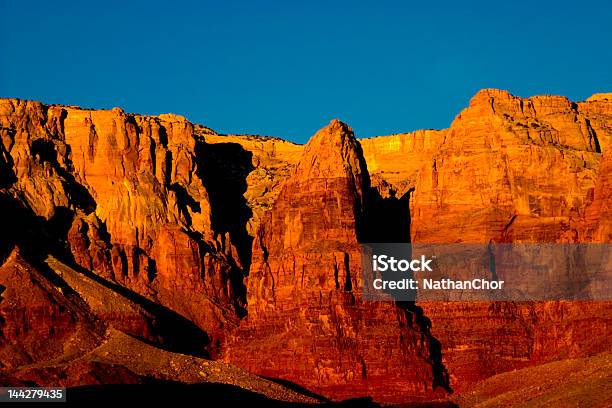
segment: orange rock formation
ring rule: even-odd
[[[361,266],[359,240],[369,186],[368,175],[359,144],[348,126],[335,119],[309,141],[297,166],[285,183],[277,200],[260,225],[253,247],[253,260],[248,278],[248,314],[226,351],[226,359],[262,375],[290,379],[322,393],[342,397],[373,395],[377,399],[396,401],[433,395],[434,391],[446,385],[445,373],[439,364],[435,341],[420,320],[416,309],[404,309],[392,303],[367,303],[360,298]]]
[[[612,238],[612,96],[599,93],[578,104],[560,96],[516,97],[504,91],[488,89],[477,93],[448,129],[422,131],[358,140],[347,125],[334,120],[303,146],[272,138],[220,134],[176,115],[142,116],[114,110],[91,110],[0,98],[0,286],[0,380],[43,383],[42,378],[79,378],[63,384],[82,384],[95,379],[137,382],[157,371],[159,379],[170,374],[160,365],[144,368],[124,356],[138,348],[157,355],[143,343],[127,341],[123,332],[157,346],[181,352],[223,358],[256,373],[292,381],[333,398],[371,395],[383,402],[442,396],[451,388],[459,391],[497,373],[549,361],[610,351],[611,303],[547,302],[435,302],[411,304],[364,302],[359,293],[361,278],[359,243],[367,240],[413,242],[610,242]],[[47,365],[60,356],[71,363],[60,367]],[[200,360],[189,360],[190,370],[203,364]],[[43,368],[20,370],[35,361]]]

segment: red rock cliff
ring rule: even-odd
[[[387,302],[367,302],[361,299],[359,291],[361,278],[358,237],[365,204],[365,193],[369,186],[367,171],[359,145],[349,127],[335,119],[309,141],[296,168],[284,185],[272,209],[263,219],[253,246],[253,261],[248,279],[248,314],[226,351],[226,358],[238,365],[263,375],[288,379],[335,398],[371,395],[378,399],[396,401],[432,395],[437,378],[435,359],[431,354],[430,335],[420,328],[417,315]]]
[[[609,94],[598,94],[579,104],[557,96],[519,98],[500,90],[482,90],[446,130],[415,132],[357,141],[348,126],[335,120],[315,135],[305,147],[275,139],[250,136],[223,136],[176,115],[145,116],[128,114],[118,109],[99,111],[7,99],[0,99],[0,214],[4,226],[0,232],[1,284],[8,289],[0,296],[2,364],[12,367],[74,350],[77,354],[97,345],[102,324],[167,347],[172,342],[158,312],[194,323],[210,335],[210,351],[259,374],[288,379],[334,398],[370,395],[386,402],[443,395],[448,382],[459,391],[493,374],[551,360],[583,356],[610,349],[611,304],[566,302],[497,303],[433,302],[416,305],[365,302],[358,293],[361,278],[359,241],[371,237],[371,229],[382,222],[389,228],[376,230],[378,240],[425,242],[610,242],[612,101]],[[24,254],[8,255],[18,245]],[[84,349],[72,348],[76,339]]]
[[[606,104],[600,100],[578,104],[559,96],[516,97],[500,90],[483,90],[473,97],[468,108],[460,113],[446,132],[443,140],[432,156],[424,158],[410,203],[412,242],[580,242],[592,240],[607,242],[605,215],[609,193],[607,160],[602,160],[601,151],[609,145],[610,132],[606,125]],[[528,303],[429,302],[420,304],[432,322],[432,332],[443,344],[444,361],[456,390],[460,390],[481,379],[500,372],[553,359],[583,356],[612,347],[607,335],[612,319],[609,303],[534,302]],[[586,227],[591,235],[579,238]]]
[[[235,322],[243,306],[241,264],[228,234],[218,234],[212,229],[210,202],[197,152],[200,142],[194,133],[193,125],[180,116],[164,115],[153,117],[127,114],[119,109],[104,111],[84,110],[9,99],[0,101],[0,121],[4,161],[12,174],[4,192],[33,214],[55,225],[74,260],[84,268],[134,291],[179,313],[198,325],[215,339],[223,338],[225,325]]]

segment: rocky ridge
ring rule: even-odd
[[[366,210],[369,179],[360,146],[350,128],[342,122],[335,120],[315,134],[305,147],[301,159],[283,186],[277,200],[260,225],[253,247],[253,260],[248,278],[247,291],[249,313],[227,346],[225,358],[261,375],[284,378],[300,383],[317,392],[342,398],[372,395],[375,399],[400,402],[407,399],[429,397],[447,387],[444,371],[437,358],[435,341],[421,322],[416,310],[403,308],[390,302],[371,303],[360,299],[361,259],[359,242]]]
[[[359,243],[368,240],[436,242],[610,242],[610,150],[612,130],[612,100],[604,93],[576,103],[559,96],[516,97],[505,91],[480,90],[447,130],[418,132],[358,140],[347,125],[335,120],[316,134],[305,147],[273,138],[219,134],[176,115],[145,116],[128,114],[119,109],[96,111],[9,99],[0,99],[0,210],[7,227],[0,232],[0,256],[7,289],[18,287],[24,282],[59,279],[60,293],[44,282],[40,289],[2,294],[2,356],[21,356],[2,361],[5,367],[17,367],[45,356],[60,356],[77,338],[86,350],[96,348],[111,328],[161,347],[225,359],[259,374],[289,379],[333,398],[372,394],[382,402],[439,396],[451,388],[460,391],[492,375],[518,368],[610,350],[610,303],[477,303],[365,304],[359,297]],[[20,313],[61,321],[65,331],[36,330],[20,341],[24,349],[17,352],[11,346],[23,330],[15,326],[18,301],[32,297],[32,308],[49,292],[72,301],[65,319],[53,306]],[[118,367],[118,378],[137,379],[140,375]],[[73,371],[100,370],[86,362]],[[177,327],[194,335],[169,336]],[[375,228],[392,220],[392,231]],[[186,337],[197,341],[182,345],[179,340]],[[391,394],[393,383],[403,391]]]

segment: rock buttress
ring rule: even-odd
[[[348,126],[335,120],[315,134],[306,146],[298,165],[284,185],[272,209],[264,216],[253,245],[253,260],[248,280],[248,314],[229,344],[225,354],[227,360],[262,375],[290,380],[332,398],[342,398],[372,395],[376,400],[399,401],[433,395],[436,379],[430,353],[430,338],[420,327],[416,314],[408,312],[391,302],[365,302],[360,296],[361,269],[359,234],[369,183],[368,175],[359,144]]]
[[[178,115],[143,116],[124,113],[121,109],[95,110],[45,105],[37,102],[4,99],[0,101],[0,135],[2,139],[0,166],[4,175],[0,193],[31,213],[32,217],[51,226],[52,236],[26,243],[30,247],[37,247],[43,257],[48,253],[67,259],[111,282],[119,284],[186,317],[208,333],[213,341],[221,341],[226,324],[234,323],[244,306],[241,263],[228,233],[219,234],[213,230],[209,195],[203,183],[202,164],[197,151],[201,142],[194,132],[193,125]]]
[[[609,231],[605,218],[608,193],[609,167],[603,158],[610,139],[607,117],[610,103],[601,98],[576,104],[561,96],[540,96],[520,98],[501,90],[487,89],[479,92],[471,99],[470,106],[460,113],[447,131],[437,151],[424,163],[411,198],[411,237],[413,243],[473,243],[506,242],[526,243],[609,242]],[[432,333],[443,345],[444,361],[456,390],[461,391],[483,378],[502,372],[557,359],[583,357],[612,347],[607,335],[612,319],[609,302],[419,302],[432,322]]]

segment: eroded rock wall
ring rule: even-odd
[[[369,178],[361,149],[350,128],[339,121],[333,121],[309,140],[297,166],[285,183],[271,211],[267,212],[260,226],[253,245],[253,259],[248,280],[248,313],[226,350],[226,359],[262,375],[288,379],[335,398],[371,395],[378,399],[394,401],[431,396],[443,392],[444,375],[431,351],[433,340],[426,329],[422,329],[416,312],[403,309],[392,302],[366,302],[360,297],[361,265],[359,239],[361,224],[366,209]]]

